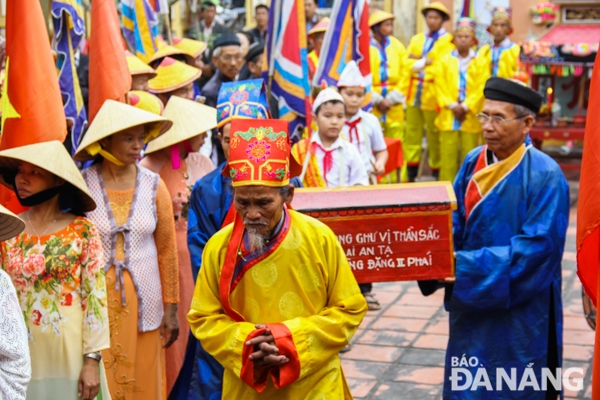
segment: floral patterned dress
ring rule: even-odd
[[[0,244],[1,266],[10,276],[16,289],[28,332],[32,369],[32,378],[27,391],[27,399],[41,400],[46,399],[77,399],[78,381],[84,359],[84,354],[100,351],[109,347],[109,330],[103,256],[100,238],[92,222],[82,217],[78,217],[64,229],[52,234],[39,237],[25,233]],[[110,398],[106,385],[102,364],[100,364],[102,399]]]

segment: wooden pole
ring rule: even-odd
[[[167,41],[169,45],[173,45],[173,40],[171,28],[170,13],[170,6],[168,10],[167,8],[167,12],[164,16],[165,28],[167,32]]]

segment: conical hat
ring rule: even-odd
[[[86,149],[103,139],[124,130],[140,126],[147,126],[151,129],[147,136],[146,142],[164,133],[172,126],[172,122],[158,115],[142,110],[130,105],[111,100],[106,100],[93,121],[80,144],[75,154],[74,159],[78,161],[85,161],[94,159],[94,156],[90,154]]]
[[[5,241],[11,238],[16,236],[23,231],[25,227],[25,223],[17,216],[4,207],[0,205],[0,241]]]
[[[164,108],[162,101],[156,96],[150,93],[143,91],[138,90],[128,91],[126,98],[127,104],[131,105],[135,107],[158,115],[162,115]]]
[[[149,63],[152,63],[158,60],[174,55],[185,55],[185,52],[182,50],[173,46],[167,45],[158,49],[152,56],[149,61]]]
[[[169,100],[162,116],[174,122],[172,128],[163,135],[149,143],[145,151],[146,154],[160,150],[194,137],[216,127],[217,125],[217,113],[216,109],[197,102],[176,96],[172,96]]]
[[[0,173],[12,172],[16,174],[20,161],[24,161],[34,165],[47,171],[73,185],[77,190],[74,201],[79,211],[86,212],[92,211],[97,207],[80,172],[63,144],[59,140],[54,140],[0,151]],[[14,190],[12,184],[8,183],[1,179],[0,183]]]
[[[374,11],[369,18],[368,23],[370,28],[381,23],[387,20],[394,20],[395,16],[393,14],[380,10],[374,10]]]
[[[326,32],[330,24],[330,18],[325,17],[321,20],[308,32],[308,36],[318,33]]]
[[[444,17],[444,21],[446,21],[450,19],[450,13],[444,4],[438,1],[431,3],[427,6],[422,9],[421,13],[425,16],[429,10],[435,10],[442,13]]]
[[[207,47],[207,43],[187,38],[173,38],[173,47],[182,51],[186,55],[195,58],[201,55],[205,51]]]
[[[150,75],[153,77],[157,75],[154,69],[145,63],[127,50],[125,51],[127,64],[131,75],[143,75],[145,74]]]
[[[185,86],[199,78],[201,75],[201,70],[169,57],[165,57],[156,70],[157,76],[149,81],[150,91],[154,93],[165,93],[174,91]]]

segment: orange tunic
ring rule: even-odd
[[[110,331],[110,349],[103,351],[103,360],[106,370],[109,389],[113,400],[153,400],[166,399],[165,363],[163,347],[159,329],[147,332],[138,332],[138,308],[139,302],[133,281],[128,271],[123,271],[126,305],[122,306],[120,292],[115,289],[115,268],[111,268],[106,275]],[[179,303],[179,282],[175,239],[172,234],[174,227],[172,204],[166,185],[161,179],[157,190],[156,207],[158,220],[154,237],[156,242],[164,303]],[[106,190],[116,224],[120,226],[126,224],[134,193],[134,188],[124,191]],[[125,259],[124,242],[122,234],[117,237],[116,260]]]
[[[159,155],[152,153],[144,158],[141,164],[152,171],[158,173],[169,191],[173,206],[179,267],[180,302],[178,309],[178,316],[180,331],[179,337],[166,351],[167,392],[170,392],[177,378],[182,367],[190,331],[187,315],[189,311],[194,290],[194,278],[192,274],[191,261],[187,243],[187,222],[191,189],[197,180],[201,178],[213,169],[212,161],[207,157],[198,153],[190,153],[186,160],[181,160],[181,166],[179,170],[173,170],[170,160],[164,158]]]

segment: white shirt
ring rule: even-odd
[[[346,140],[351,142],[359,151],[361,155],[365,169],[369,173],[373,171],[372,163],[375,162],[374,152],[379,152],[387,149],[387,147],[379,120],[372,114],[360,109],[359,112],[348,120],[349,123],[361,118],[361,122],[357,125],[359,137],[358,143],[354,137],[350,138],[350,127],[345,124],[342,129],[341,136]]]
[[[333,161],[332,166],[326,177],[324,173],[324,162],[325,152],[317,147],[315,153],[321,174],[326,181],[328,187],[351,186],[360,185],[367,186],[369,183],[367,174],[360,154],[355,146],[341,137],[337,137],[339,138],[326,150],[335,149],[332,153]],[[318,132],[314,132],[311,143],[315,142],[323,146]]]
[[[493,42],[491,47],[496,47],[496,48],[501,47],[507,48],[505,47],[510,47],[512,43],[511,39],[508,37],[507,37],[497,46]]]
[[[474,50],[473,49],[469,49],[469,54],[465,57],[463,58],[457,50],[457,56],[459,60],[460,72],[464,73],[467,72],[469,64],[470,64],[471,60],[475,58],[476,54]]]
[[[12,400],[25,399],[27,386],[31,377],[31,368],[27,330],[15,289],[10,278],[4,271],[0,269],[0,399]]]
[[[215,20],[213,20],[210,26],[207,26],[204,20],[201,23],[201,27],[204,39],[206,40],[210,39],[209,38],[212,34],[213,28],[215,25]]]

